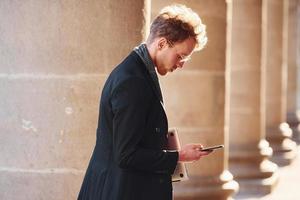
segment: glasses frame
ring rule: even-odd
[[[176,51],[177,58],[179,62],[183,62],[184,63],[190,60],[191,60],[191,55],[187,55],[186,57],[186,55],[182,55],[178,53],[177,52],[177,51],[174,47],[174,43],[168,40],[167,41],[167,42],[170,48],[174,48]]]

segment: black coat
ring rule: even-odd
[[[159,99],[158,91],[146,67],[138,55],[133,51],[127,58],[112,71],[105,84],[101,95],[99,121],[98,124],[96,145],[87,170],[84,179],[78,198],[80,200],[172,200],[172,189],[171,176],[176,166],[178,158],[178,152],[165,152],[167,140],[166,134],[168,129],[167,117]]]

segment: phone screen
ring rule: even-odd
[[[206,147],[200,150],[201,151],[211,151],[217,149],[224,148],[224,145],[218,145],[216,146]]]

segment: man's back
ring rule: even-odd
[[[132,52],[124,61],[113,70],[106,82],[102,92],[100,107],[99,122],[97,132],[97,141],[79,197],[79,199],[127,200],[147,200],[172,199],[172,195],[171,174],[167,170],[155,169],[155,165],[164,167],[161,162],[167,158],[163,158],[156,152],[162,152],[166,145],[167,119],[159,100],[155,94],[151,79],[143,63],[136,53]],[[174,163],[163,161],[173,168],[176,164],[176,158]],[[149,163],[147,157],[151,157],[153,161],[159,162],[157,163]]]

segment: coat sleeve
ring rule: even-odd
[[[143,79],[136,78],[124,81],[116,87],[112,93],[111,100],[111,104],[113,112],[113,154],[115,160],[121,168],[152,172],[155,173],[164,173],[173,174],[178,160],[178,152],[165,152],[162,150],[149,149],[144,148],[139,145],[145,132],[147,116],[150,108],[150,100],[147,95],[149,88]]]

